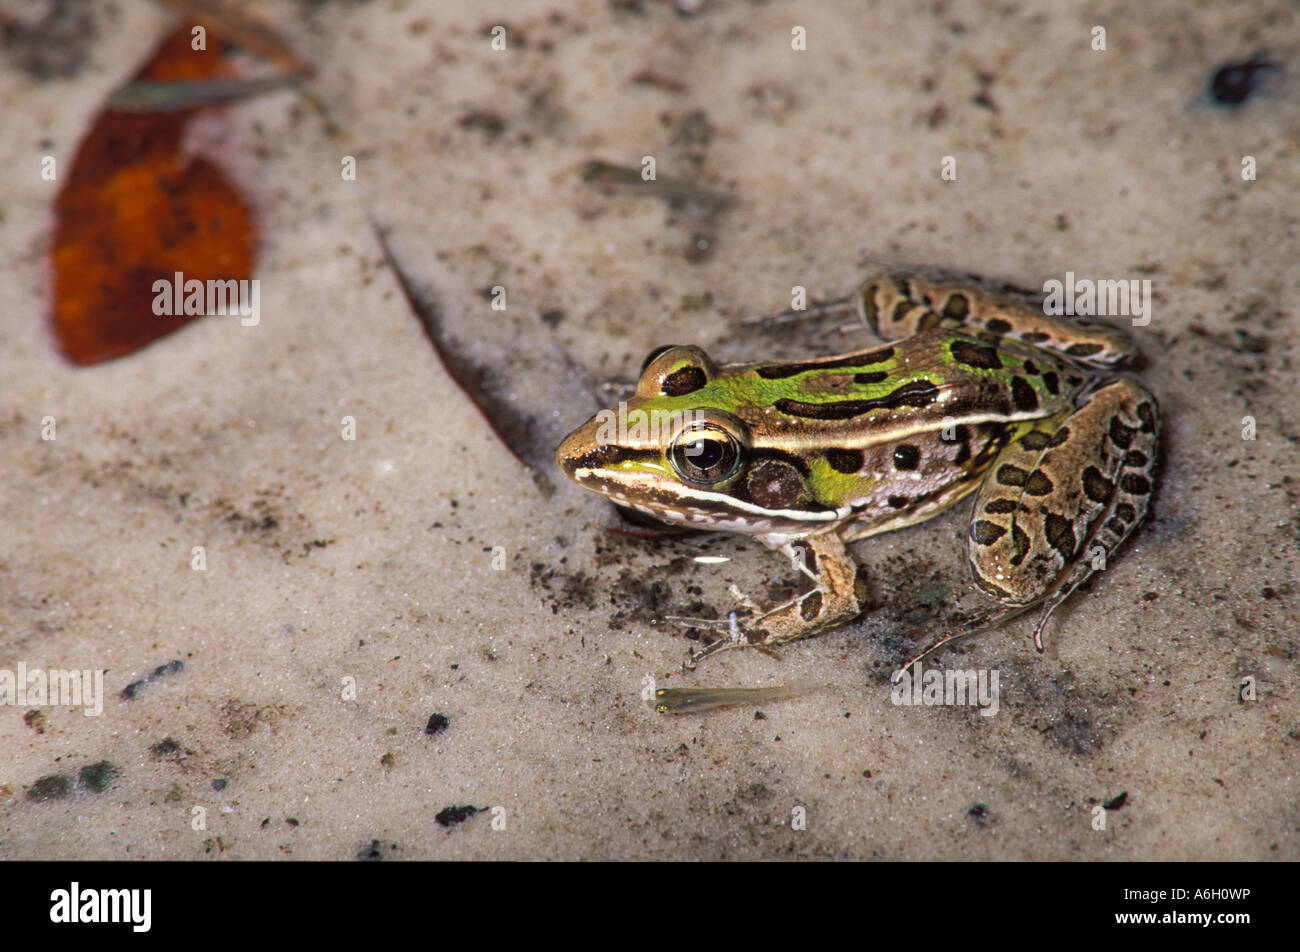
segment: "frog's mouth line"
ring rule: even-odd
[[[851,508],[806,510],[794,509],[767,509],[724,492],[710,491],[678,484],[669,490],[651,485],[651,474],[645,474],[645,484],[630,491],[627,469],[617,470],[620,480],[615,480],[611,472],[602,468],[576,465],[568,473],[575,482],[619,505],[634,509],[668,522],[687,525],[706,524],[710,527],[755,534],[781,530],[800,531],[815,526],[833,523],[851,514]]]
[[[613,444],[593,445],[585,426],[567,437],[557,451],[557,462],[563,472],[576,483],[619,505],[634,509],[671,523],[758,535],[775,532],[807,533],[832,524],[853,514],[851,507],[831,508],[809,502],[806,508],[765,508],[730,491],[676,482],[669,486],[663,484],[667,466],[659,449],[631,448]]]

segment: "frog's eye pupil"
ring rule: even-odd
[[[727,448],[720,441],[711,439],[699,439],[688,445],[685,449],[685,454],[696,467],[706,470],[715,467],[724,457]]]
[[[680,476],[693,482],[716,483],[730,477],[738,468],[740,455],[738,446],[732,435],[719,431],[704,435],[686,432],[672,445],[669,455],[672,465]]]

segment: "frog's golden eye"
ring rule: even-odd
[[[683,430],[673,441],[669,449],[668,456],[673,468],[683,479],[698,483],[716,483],[726,479],[735,473],[740,463],[740,447],[736,439],[724,430],[714,427]]]
[[[701,348],[691,345],[676,345],[657,349],[649,354],[643,367],[637,386],[638,395],[649,398],[660,396],[679,397],[694,393],[705,387],[718,376],[719,370],[717,366]]]

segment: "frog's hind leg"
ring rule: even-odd
[[[960,627],[946,634],[915,655],[895,672],[892,680],[897,681],[910,667],[950,642],[972,635],[996,628],[1028,611],[1033,606],[1023,606],[1000,612],[995,609],[979,612]]]
[[[1083,404],[1069,413],[1044,420],[1007,447],[998,457],[977,496],[968,539],[968,555],[976,584],[1007,606],[1022,609],[1043,602],[1043,609],[1035,630],[1035,645],[1042,651],[1042,631],[1053,611],[1095,572],[1143,519],[1151,493],[1159,420],[1155,398],[1134,379],[1119,376],[1101,384]]]
[[[1082,325],[1046,314],[1033,293],[1009,288],[997,290],[973,277],[961,279],[948,274],[890,269],[881,271],[861,283],[854,296],[860,320],[882,340],[901,340],[939,326],[963,327],[971,331],[1017,340],[1044,350],[1058,353],[1078,363],[1098,369],[1114,369],[1132,358],[1137,352],[1126,334],[1101,324]]]

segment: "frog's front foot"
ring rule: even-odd
[[[735,647],[754,647],[776,656],[773,647],[814,635],[833,627],[849,622],[860,614],[867,598],[865,574],[849,557],[841,539],[832,532],[797,540],[783,548],[793,564],[815,583],[811,589],[753,618],[741,622],[736,611],[730,613],[725,623],[721,621],[693,622],[724,631],[724,636],[692,654],[687,667],[693,667],[707,656]],[[746,608],[756,610],[753,602],[733,587],[733,593]]]
[[[764,628],[741,624],[738,611],[732,610],[725,619],[695,619],[675,618],[671,620],[697,627],[709,628],[722,632],[722,636],[710,642],[701,649],[692,653],[687,661],[683,662],[683,669],[691,670],[704,658],[730,648],[755,647],[774,655],[769,646],[765,644],[771,634]],[[766,616],[760,616],[759,621]]]
[[[692,670],[703,660],[711,655],[730,648],[743,647],[749,644],[748,642],[733,640],[727,637],[722,637],[710,643],[698,651],[692,653],[683,664],[684,669]]]

